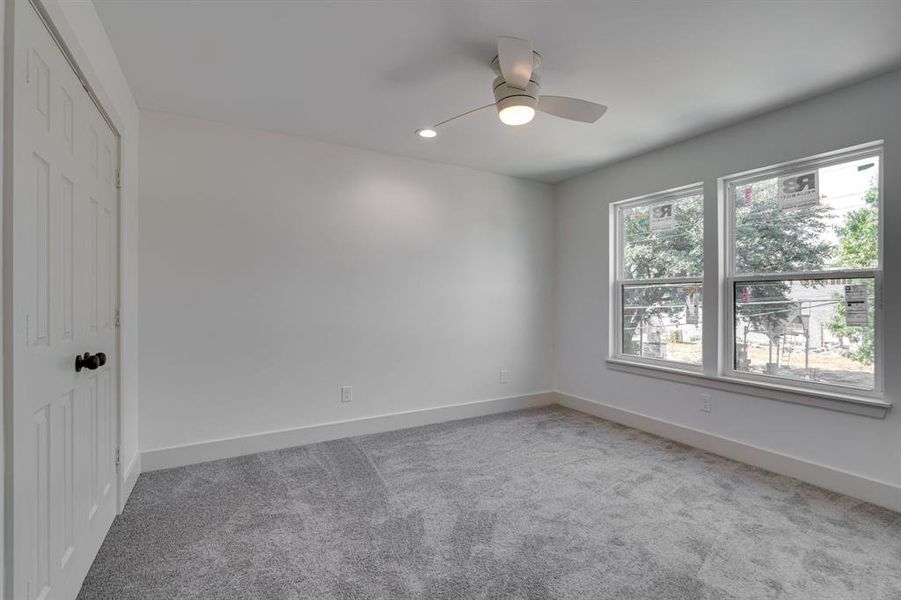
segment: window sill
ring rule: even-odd
[[[609,368],[619,371],[716,389],[728,392],[745,394],[769,399],[806,405],[841,412],[876,418],[884,418],[893,405],[889,402],[879,399],[832,392],[812,391],[790,386],[743,380],[722,376],[713,376],[675,366],[651,365],[618,358],[610,358],[606,360]]]

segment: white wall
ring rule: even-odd
[[[901,95],[901,75],[899,71],[589,173],[557,186],[557,224],[556,371],[560,391],[859,475],[897,485],[901,483],[901,405],[882,420],[732,393],[714,392],[714,409],[710,415],[700,412],[699,387],[611,370],[605,364],[608,346],[608,203],[703,180],[709,208],[715,206],[717,177],[884,138],[885,283],[884,299],[890,307],[901,292],[901,162],[901,119],[898,112]],[[884,328],[886,348],[885,386],[887,399],[901,404],[901,313],[886,309]]]
[[[508,177],[158,113],[141,112],[140,285],[140,441],[144,451],[369,416],[552,390],[554,211],[551,187]],[[353,402],[339,403],[340,385],[353,385]],[[509,384],[498,383],[501,368],[509,369]]]
[[[138,277],[138,147],[139,129],[138,108],[101,22],[91,0],[41,0],[66,44],[119,131],[122,140],[121,159],[120,242],[121,246],[120,285],[122,296],[120,323],[122,432],[120,477],[126,480],[126,495],[140,470],[138,450],[138,339],[137,335]]]

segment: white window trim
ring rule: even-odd
[[[630,373],[774,400],[795,403],[869,417],[884,418],[893,405],[884,397],[883,376],[882,294],[884,222],[884,178],[883,141],[880,140],[806,158],[716,178],[716,215],[710,214],[709,189],[700,182],[611,203],[608,218],[610,246],[609,265],[609,305],[608,368]],[[774,276],[746,275],[727,277],[727,270],[731,268],[733,248],[731,213],[727,215],[726,182],[740,185],[744,180],[755,179],[770,172],[793,171],[815,163],[820,168],[867,155],[879,156],[879,264],[877,269],[849,269],[819,272],[781,274]],[[746,280],[836,278],[862,275],[875,277],[875,342],[876,346],[875,387],[872,391],[849,387],[805,382],[800,386],[792,379],[734,371],[733,297],[735,281]],[[621,209],[654,200],[662,201],[675,196],[682,196],[695,189],[700,189],[704,198],[705,220],[715,219],[715,240],[706,239],[711,229],[705,222],[705,273],[699,278],[685,278],[703,285],[704,324],[716,323],[716,328],[703,327],[702,366],[666,360],[636,357],[622,354],[621,309],[623,280],[621,276],[623,238],[619,213]],[[711,273],[716,273],[716,280],[708,283]],[[635,280],[627,283],[649,282]],[[710,249],[717,249],[712,257]]]
[[[664,379],[668,381],[715,389],[727,392],[816,407],[851,414],[883,419],[892,407],[891,403],[883,400],[846,394],[829,392],[821,392],[789,386],[757,381],[750,381],[707,374],[679,368],[677,363],[662,365],[651,365],[615,358],[608,358],[606,362],[609,369],[639,375]]]
[[[624,288],[627,286],[649,284],[656,285],[679,284],[697,284],[703,288],[704,272],[696,276],[641,279],[623,279],[624,238],[622,224],[622,212],[635,206],[650,205],[678,199],[693,195],[700,195],[703,203],[704,190],[702,181],[695,183],[616,202],[610,205],[611,238],[612,244],[610,277],[611,281],[610,323],[611,329],[609,356],[615,359],[652,367],[669,367],[699,373],[703,372],[703,363],[698,365],[671,360],[628,355],[623,353],[622,317]],[[706,315],[701,317],[706,323]],[[702,329],[702,349],[704,343]]]
[[[721,296],[719,325],[720,339],[718,373],[720,377],[740,382],[765,383],[775,386],[787,386],[795,389],[853,399],[868,398],[881,400],[883,396],[882,366],[883,360],[882,331],[882,283],[884,218],[883,169],[882,142],[874,142],[774,166],[722,177],[717,180],[719,207],[723,209],[724,218],[720,233],[725,245],[722,249],[723,260],[718,284]],[[823,168],[871,156],[878,157],[879,200],[878,204],[879,234],[877,241],[879,261],[875,269],[832,269],[772,274],[736,274],[735,269],[735,257],[734,204],[730,189],[758,180],[786,175],[809,168]],[[874,388],[870,390],[838,384],[827,384],[819,382],[802,382],[789,378],[735,370],[735,284],[745,281],[762,282],[794,280],[845,279],[854,277],[873,278],[875,282],[874,319],[875,345]]]

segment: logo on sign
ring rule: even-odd
[[[653,208],[653,219],[666,219],[672,217],[672,207],[671,204],[657,206]]]
[[[670,231],[675,228],[673,209],[673,203],[668,203],[651,207],[650,216],[650,232],[661,232]]]
[[[816,191],[816,174],[812,173],[808,174],[787,178],[782,181],[782,192],[784,195],[795,194],[807,190]]]
[[[818,171],[784,177],[779,177],[777,181],[778,193],[777,202],[780,209],[786,209],[819,204],[818,177]]]

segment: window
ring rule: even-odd
[[[851,402],[848,406],[888,407],[882,399],[881,295],[882,291],[882,145],[876,143],[719,179],[719,213],[705,212],[703,186],[699,184],[615,203],[611,207],[611,360],[643,367],[665,367],[664,377],[703,377],[733,392],[766,388],[766,393],[793,400],[803,393],[805,403]],[[704,218],[718,222],[717,238],[704,240]],[[705,307],[702,302],[705,288],[718,301]],[[717,280],[705,280],[704,273],[718,273]]]
[[[835,387],[871,391],[878,389],[877,370],[881,364],[877,341],[880,296],[880,149],[869,148],[724,180],[728,229],[726,291],[730,306],[725,325],[730,374],[761,380],[785,381],[807,387]]]
[[[650,361],[667,361],[698,366],[702,364],[702,327],[703,227],[704,211],[702,190],[699,185],[615,204],[616,246],[615,288],[618,329],[615,340],[615,355]]]

